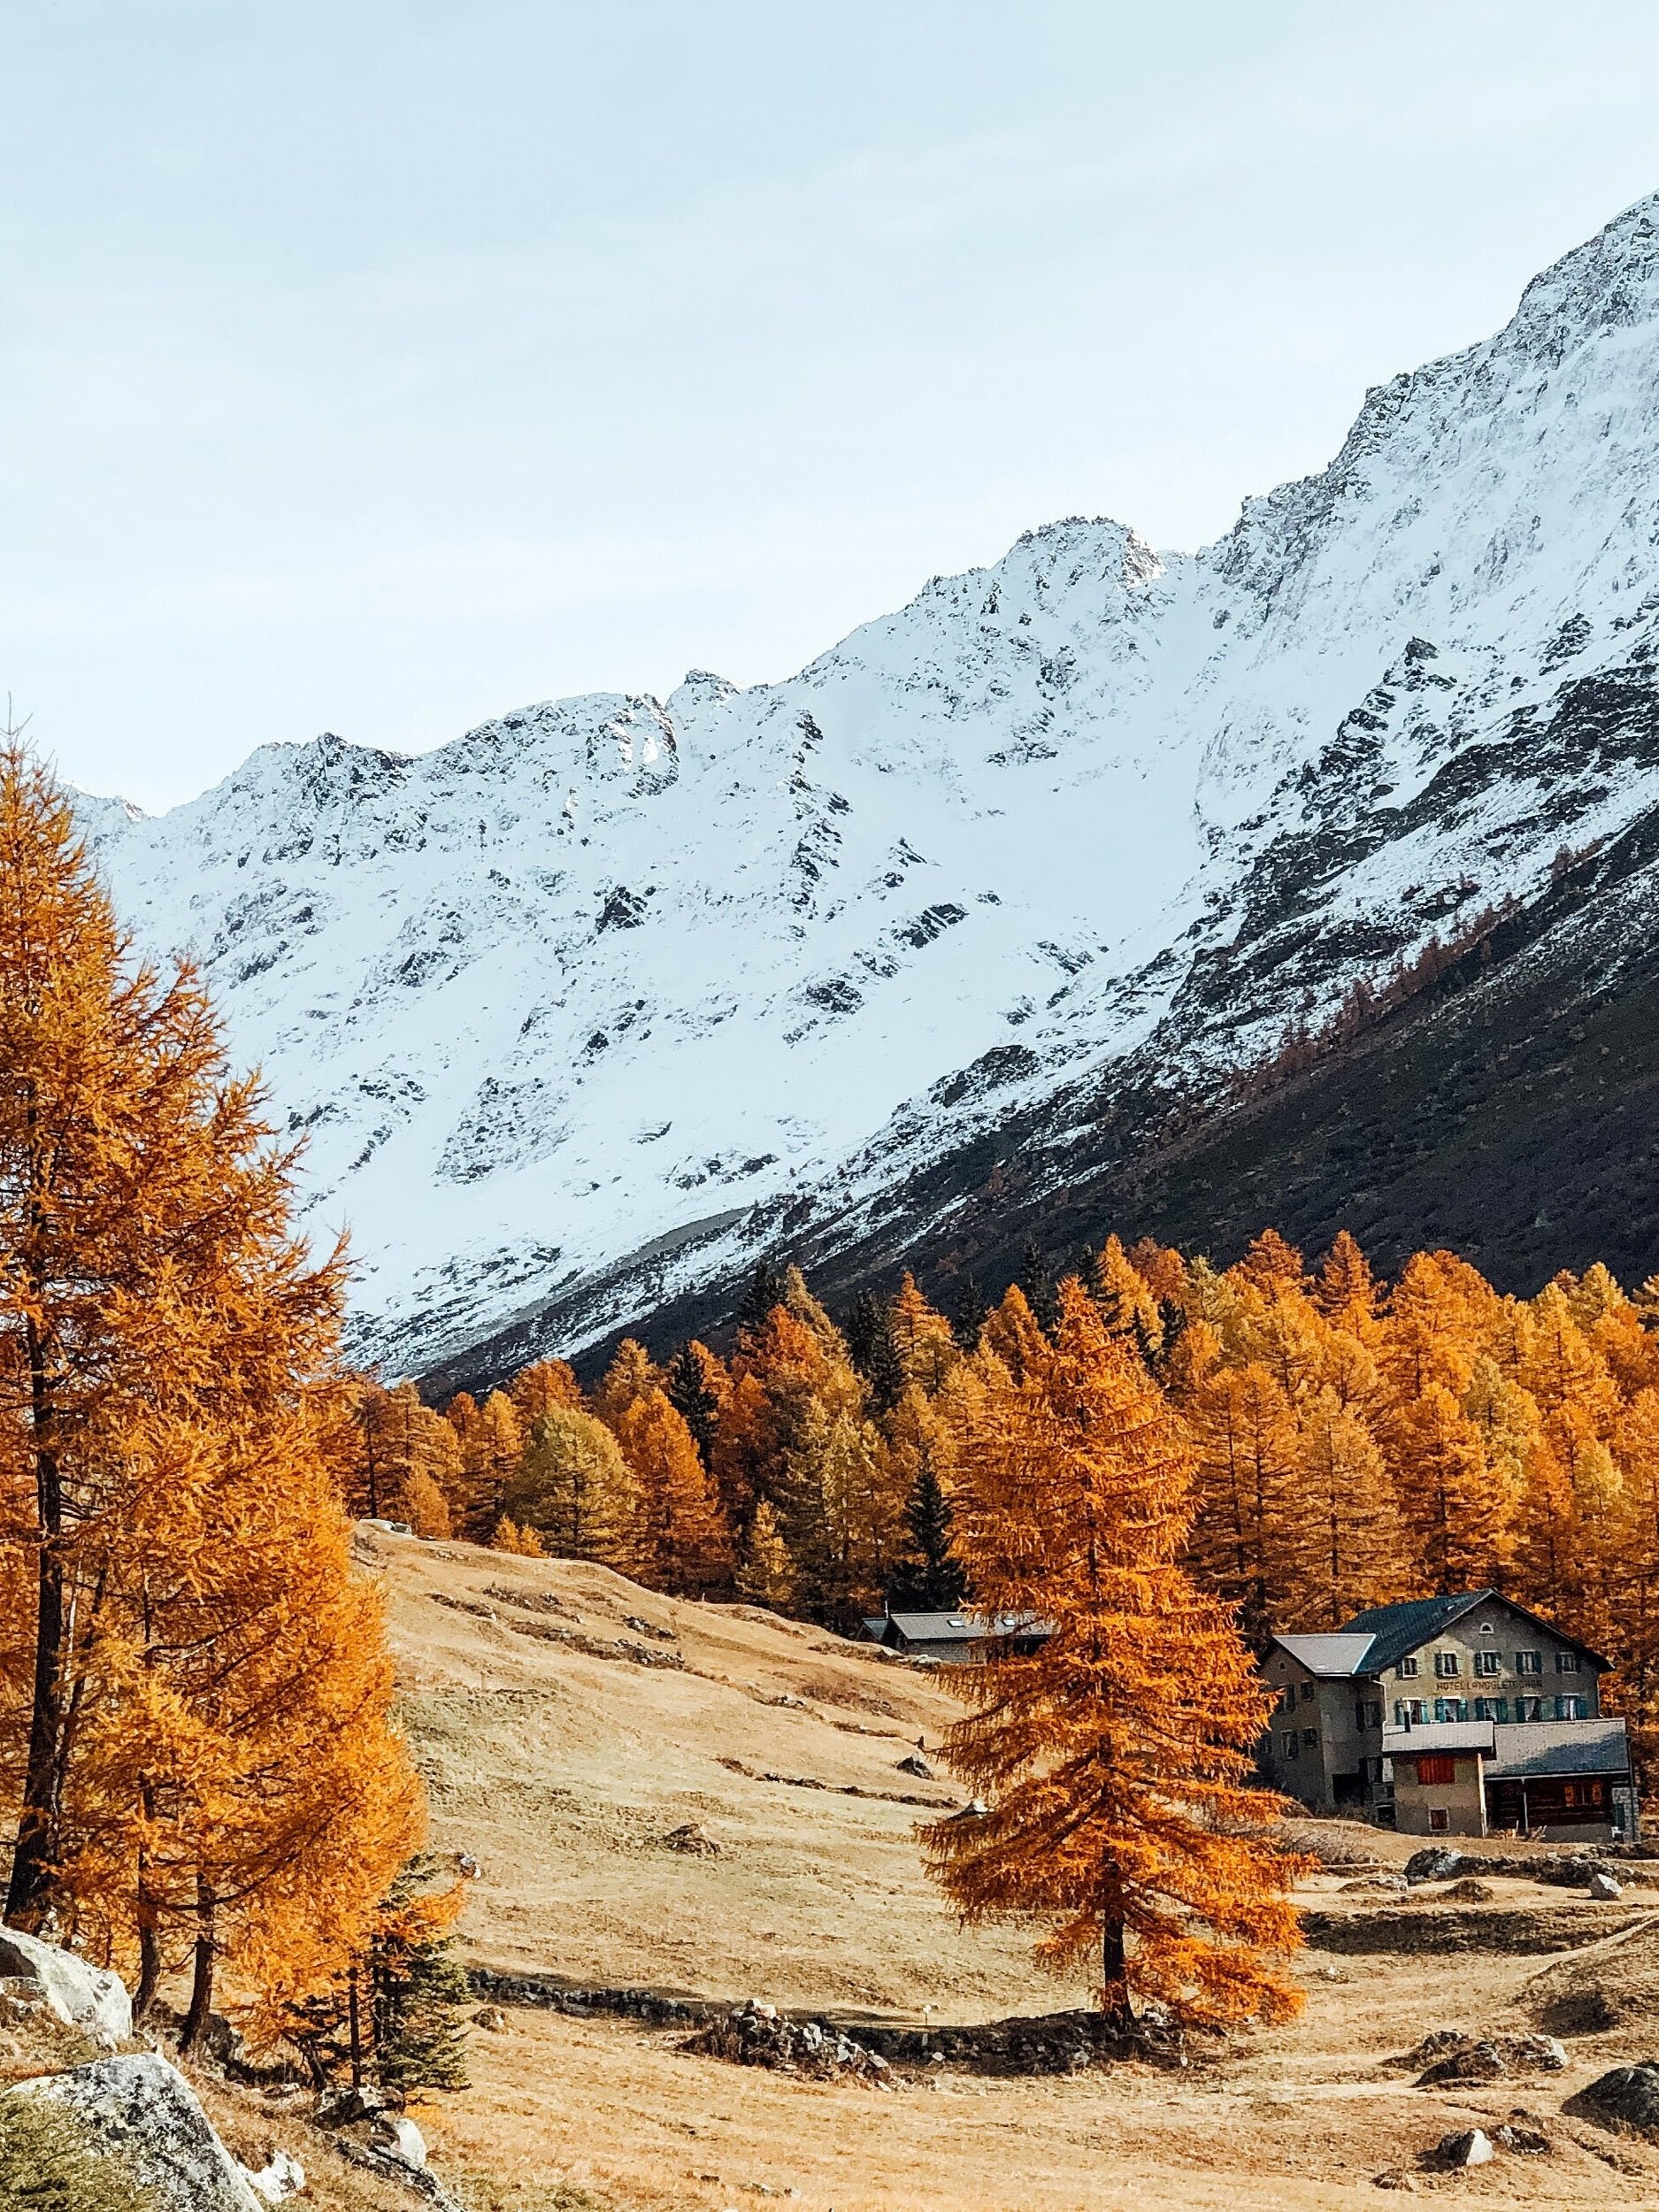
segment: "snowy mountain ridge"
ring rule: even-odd
[[[612,693],[534,705],[413,758],[323,739],[262,749],[211,792],[157,818],[88,798],[83,818],[123,918],[146,947],[198,956],[226,1015],[234,1056],[262,1063],[285,1126],[307,1133],[309,1217],[354,1233],[357,1347],[396,1370],[426,1370],[514,1319],[540,1315],[548,1345],[575,1346],[809,1228],[820,1241],[880,1216],[916,1164],[1018,1112],[1075,1118],[1138,1053],[1201,1089],[1468,910],[1538,893],[1559,849],[1614,835],[1659,801],[1653,693],[1659,572],[1659,197],[1640,204],[1536,280],[1496,337],[1374,389],[1330,468],[1248,503],[1232,532],[1196,557],[1159,556],[1118,523],[1071,518],[1028,534],[990,569],[932,580],[908,607],[864,626],[789,680],[743,690],[697,672],[664,701]]]

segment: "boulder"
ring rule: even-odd
[[[1613,2068],[1584,2088],[1565,2108],[1614,2129],[1625,2128],[1659,2139],[1659,2062],[1648,2062]]]
[[[424,2137],[415,2122],[403,2115],[382,2115],[374,2124],[372,2139],[374,2146],[400,2164],[417,2171],[424,2170],[427,2160],[427,2150]]]
[[[1450,1879],[1479,1864],[1456,1850],[1443,1847],[1430,1847],[1414,1853],[1409,1859],[1404,1869],[1405,1878],[1411,1884]]]
[[[1447,2170],[1456,2170],[1482,2165],[1492,2162],[1495,2154],[1493,2142],[1481,2129],[1476,2128],[1448,2134],[1442,2138],[1432,2156],[1434,2164]]]
[[[1597,1870],[1591,1877],[1587,1886],[1589,1897],[1602,1901],[1617,1901],[1623,1896],[1623,1885],[1610,1874],[1603,1870]]]
[[[151,2190],[154,2212],[262,2212],[266,2200],[257,2193],[245,2172],[227,2150],[185,2078],[158,2054],[142,2053],[112,2057],[19,2084],[11,2093],[49,2100],[73,2111],[103,2154],[123,2164],[141,2185]]]
[[[1563,2046],[1553,2037],[1528,2032],[1462,2039],[1448,2045],[1440,2038],[1425,2039],[1418,2052],[1425,2052],[1432,2041],[1438,2050],[1419,2077],[1417,2086],[1431,2086],[1495,2081],[1516,2072],[1556,2072],[1563,2070],[1568,2061]]]
[[[1417,2085],[1425,2087],[1453,2084],[1472,2084],[1502,2079],[1509,2070],[1502,2055],[1493,2039],[1482,2039],[1461,2045],[1431,2064],[1420,2074]]]
[[[125,1985],[115,1973],[96,1967],[76,1955],[19,1930],[0,1926],[0,1975],[9,1985],[7,1995],[27,2002],[27,1985],[39,1990],[41,2002],[65,2024],[80,2027],[95,2040],[111,2051],[132,2036],[131,2002]]]
[[[506,2032],[508,2021],[504,2009],[497,2006],[486,2006],[477,2010],[472,2016],[474,2024],[488,2032],[499,2033]]]
[[[1445,1900],[1453,1902],[1484,1902],[1492,1901],[1497,1893],[1490,1884],[1472,1876],[1465,1876],[1454,1882],[1443,1893]]]
[[[306,2190],[306,2177],[303,2165],[287,2151],[280,2148],[273,2152],[266,2165],[257,2172],[243,2168],[243,2175],[257,2196],[266,2205],[276,2205]]]
[[[933,1770],[918,1750],[911,1753],[897,1763],[898,1770],[918,1778],[933,1779]]]

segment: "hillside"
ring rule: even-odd
[[[1374,389],[1328,469],[1248,503],[1233,532],[1195,557],[1157,555],[1119,523],[1072,519],[1032,533],[990,569],[941,580],[783,682],[742,690],[698,673],[665,700],[603,694],[510,713],[417,760],[323,740],[261,750],[213,792],[156,820],[88,799],[85,818],[123,915],[146,945],[203,958],[240,1057],[263,1062],[288,1131],[309,1135],[311,1217],[354,1227],[358,1346],[394,1367],[468,1380],[657,1314],[718,1313],[759,1249],[794,1248],[849,1284],[916,1256],[935,1271],[999,1271],[1030,1227],[1061,1255],[1060,1202],[1226,1250],[1230,1127],[1192,1134],[1233,1071],[1487,909],[1514,924],[1477,1021],[1524,1048],[1540,998],[1563,1011],[1619,989],[1652,902],[1648,856],[1659,780],[1653,661],[1659,635],[1659,201],[1642,202],[1538,278],[1495,337]],[[1513,1096],[1465,1095],[1432,1040],[1391,1060],[1404,1093],[1371,1114],[1369,1074],[1350,1058],[1344,1151],[1308,1158],[1294,1112],[1249,1125],[1264,1181],[1315,1234],[1356,1206],[1386,1240],[1425,1244],[1465,1187],[1471,1130],[1496,1156],[1529,1118]],[[1479,1248],[1503,1279],[1588,1257],[1582,1227],[1530,1202],[1571,1141],[1558,1117],[1515,1182],[1494,1172]],[[1618,881],[1594,886],[1601,939],[1560,910],[1560,870],[1620,855]],[[1640,1090],[1608,1140],[1609,1177],[1647,1174]],[[1549,1082],[1620,1078],[1569,1022]]]
[[[472,2088],[419,2113],[442,2170],[475,2177],[475,2203],[497,2212],[717,2212],[775,2194],[813,2212],[1326,2212],[1378,2202],[1374,2175],[1409,2169],[1417,2187],[1559,2212],[1659,2205],[1659,2153],[1562,2111],[1585,2081],[1647,2051],[1659,2008],[1659,1888],[1633,1885],[1612,1905],[1512,1875],[1494,1875],[1483,1901],[1344,1886],[1403,1863],[1409,1841],[1333,1822],[1301,1832],[1326,1863],[1301,1892],[1317,1932],[1300,1969],[1310,2006],[1292,2029],[1243,2036],[1174,2075],[1137,2064],[1039,2078],[949,2067],[910,2070],[893,2093],[744,2070],[681,2050],[685,2028],[508,2003],[505,2030],[472,2035]],[[411,1735],[433,1790],[434,1842],[481,1862],[460,1934],[473,1962],[556,1985],[764,1999],[846,2020],[976,2021],[1079,2001],[1029,1970],[1018,1931],[963,1934],[922,1882],[910,1829],[929,1809],[894,1802],[894,1789],[956,1802],[955,1787],[898,1774],[896,1761],[953,1709],[937,1678],[763,1613],[665,1600],[603,1571],[363,1531],[358,1558],[386,1592]],[[1447,2024],[1567,2035],[1565,2071],[1426,2090],[1389,2061]],[[1496,2127],[1520,2107],[1550,2145],[1442,2185],[1414,2168],[1418,2154],[1458,2127]],[[688,1820],[720,1847],[711,1859],[672,1851],[661,1839]]]

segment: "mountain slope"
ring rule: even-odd
[[[308,1131],[314,1218],[351,1222],[360,1262],[358,1340],[394,1367],[460,1370],[483,1339],[518,1352],[584,1341],[731,1275],[781,1240],[849,1277],[914,1250],[946,1266],[993,1261],[1024,1219],[1074,1209],[1086,1187],[1119,1204],[1219,1079],[1468,915],[1512,901],[1540,923],[1511,931],[1513,957],[1572,996],[1575,954],[1546,912],[1561,856],[1627,841],[1659,802],[1654,664],[1659,593],[1659,199],[1638,205],[1535,281],[1497,337],[1374,391],[1329,469],[1248,505],[1233,532],[1197,557],[1161,558],[1117,523],[1071,520],[1030,534],[990,570],[941,580],[783,683],[743,691],[695,674],[666,701],[606,695],[528,708],[412,761],[341,742],[265,749],[205,796],[153,821],[91,801],[87,819],[122,912],[146,943],[198,953],[229,1016],[234,1050],[263,1062],[289,1128]],[[1645,911],[1644,863],[1621,873],[1617,899]]]

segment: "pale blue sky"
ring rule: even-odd
[[[1066,512],[1112,513],[1161,545],[1194,547],[1225,528],[1242,496],[1326,461],[1369,384],[1494,328],[1529,275],[1659,182],[1659,9],[1640,4],[1165,4],[962,0],[0,0],[7,145],[0,181],[0,682],[73,778],[157,806],[196,791],[261,742],[322,730],[412,750],[528,700],[591,687],[668,688],[690,664],[749,681],[781,674],[939,572],[995,558],[1023,528]]]

